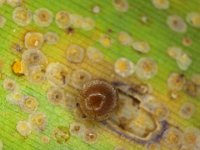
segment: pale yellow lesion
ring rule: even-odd
[[[136,137],[139,139],[147,140],[152,137],[151,136],[153,133],[157,131],[157,124],[154,116],[153,116],[146,110],[136,104],[134,105],[132,99],[126,96],[120,95],[119,104],[120,104],[113,115],[111,115],[111,119],[109,119],[109,123],[113,126],[115,126],[117,125],[122,131],[125,134],[135,137]]]
[[[138,117],[134,120],[133,120],[132,124],[133,123],[138,127],[142,129],[142,128],[145,129],[147,135],[156,130],[156,126],[154,118],[149,114],[143,110],[141,109],[139,112],[139,113]]]

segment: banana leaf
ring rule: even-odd
[[[133,138],[129,138],[117,130],[108,127],[108,124],[97,121],[94,121],[94,129],[98,136],[96,142],[89,144],[80,137],[70,135],[66,142],[59,143],[52,135],[54,128],[62,126],[69,130],[71,122],[80,121],[74,116],[73,111],[59,106],[52,105],[47,99],[46,93],[51,85],[47,82],[41,83],[35,83],[31,82],[22,74],[17,74],[13,72],[13,63],[21,61],[21,56],[13,52],[13,46],[16,44],[24,43],[24,37],[27,32],[39,32],[43,34],[47,32],[54,32],[58,34],[59,38],[58,42],[54,45],[43,44],[40,50],[44,53],[49,62],[58,62],[63,64],[71,70],[80,69],[84,69],[91,73],[94,78],[100,78],[109,81],[114,81],[118,80],[131,84],[139,81],[151,85],[156,100],[164,105],[170,113],[166,119],[169,124],[179,129],[184,132],[189,127],[200,129],[200,108],[199,97],[195,97],[187,94],[183,91],[179,92],[178,98],[174,100],[169,97],[170,90],[167,85],[168,76],[173,72],[184,74],[185,78],[190,78],[194,74],[200,73],[200,69],[199,65],[200,61],[199,57],[200,41],[200,28],[193,26],[187,22],[187,31],[183,33],[176,32],[170,28],[167,22],[168,16],[177,15],[181,17],[186,23],[186,15],[191,12],[196,12],[200,13],[200,0],[169,0],[170,4],[169,9],[159,9],[154,6],[151,0],[128,0],[128,11],[117,10],[112,0],[31,0],[24,0],[21,5],[29,10],[33,13],[39,8],[46,8],[52,12],[54,17],[52,22],[49,26],[45,27],[38,26],[34,21],[25,26],[21,26],[16,23],[13,18],[13,13],[16,7],[13,7],[6,3],[0,6],[0,16],[4,17],[6,21],[4,26],[0,28],[0,68],[1,74],[0,85],[0,150],[2,145],[4,150],[91,150],[113,150],[118,147],[121,147],[128,150],[142,150],[147,148],[146,143],[139,142]],[[23,94],[32,96],[37,98],[39,105],[37,111],[45,113],[47,117],[47,125],[43,131],[33,131],[30,135],[25,137],[19,134],[16,128],[18,121],[29,119],[29,113],[23,111],[20,107],[11,104],[6,100],[9,93],[3,88],[4,80],[8,78],[14,80],[20,88]],[[115,73],[114,66],[117,58],[126,58],[136,64],[141,57],[149,57],[156,61],[158,68],[157,74],[152,78],[148,80],[140,80],[135,74],[125,78],[120,77]],[[65,55],[66,49],[71,44],[75,44],[79,45],[85,49],[90,46],[98,48],[104,55],[104,60],[100,63],[93,63],[87,58],[80,64],[73,64],[67,61]],[[56,13],[62,10],[69,12],[69,13],[91,18],[95,21],[95,27],[91,30],[84,30],[71,27],[63,29],[58,28],[55,19]],[[132,36],[134,40],[149,42],[150,50],[148,53],[140,53],[130,46],[123,46],[118,40],[118,33],[122,31],[127,32]],[[192,62],[187,70],[181,70],[176,61],[169,57],[166,50],[172,46],[181,47],[191,58]],[[191,118],[187,119],[181,117],[179,112],[182,104],[190,102],[196,108]],[[103,35],[108,35],[111,40],[109,46],[102,45],[99,38]],[[183,39],[188,36],[192,41],[191,46],[184,46]],[[65,91],[76,95],[78,91],[70,85]],[[161,149],[170,149],[166,143],[161,141],[157,141]],[[40,139],[46,136],[50,141],[46,144]],[[94,12],[94,7],[97,7],[97,12]]]

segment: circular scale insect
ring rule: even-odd
[[[40,112],[35,112],[29,115],[29,121],[30,123],[33,128],[34,129],[39,131],[43,131],[45,128],[47,124],[47,117],[44,113]]]
[[[64,90],[57,87],[52,87],[48,90],[47,94],[47,98],[49,101],[51,103],[55,105],[59,105],[64,103],[65,99],[66,99]]]
[[[86,54],[87,52],[87,58],[88,56],[89,60],[95,63],[97,63],[101,62],[104,58],[104,56],[102,52],[98,49],[94,47],[88,47],[87,50]]]
[[[166,20],[167,24],[172,31],[179,33],[185,33],[187,30],[187,25],[183,19],[184,18],[179,17],[181,16],[175,15],[170,15],[172,16],[168,16],[167,21]]]
[[[85,50],[81,47],[78,45],[69,45],[66,51],[66,57],[69,62],[74,63],[81,63],[83,61],[85,54]]]
[[[41,27],[47,27],[52,23],[53,19],[53,13],[49,10],[46,8],[40,8],[36,10],[33,16],[33,19],[36,24],[37,25]]]
[[[57,143],[61,144],[65,143],[69,140],[70,136],[69,132],[67,127],[63,126],[60,126],[56,127],[53,131],[52,135],[54,139],[55,139]]]
[[[120,12],[127,12],[129,8],[129,4],[127,0],[112,0],[112,3],[115,9]]]
[[[42,68],[39,68],[42,67],[46,67],[48,62],[46,56],[39,50],[26,50],[22,55],[22,61],[23,71],[25,75],[31,74],[32,75],[36,72],[31,73],[31,70],[35,69],[38,71],[40,70],[41,72],[43,71]],[[38,68],[36,67],[34,66],[41,66],[39,67]],[[36,69],[40,69],[38,70]]]
[[[122,31],[118,33],[118,40],[120,43],[121,44],[126,46],[130,46],[132,44],[133,40],[133,39],[130,34],[124,31]]]
[[[88,118],[92,120],[97,120],[99,121],[104,120],[108,118],[110,114],[116,106],[117,105],[118,93],[114,87],[106,81],[102,80],[92,80],[84,84],[80,94],[80,98],[79,101],[81,110],[86,116]]]
[[[73,70],[71,77],[71,83],[74,88],[78,89],[82,89],[84,84],[89,81],[90,81],[92,77],[90,73],[83,69],[78,69],[74,71]]]
[[[57,62],[52,62],[54,63],[50,63],[47,67],[46,72],[46,76],[47,80],[55,86],[63,88],[65,88],[69,82],[70,78],[70,72],[68,68],[66,68],[66,66],[62,64]]]
[[[24,136],[25,137],[29,136],[30,135],[32,131],[32,127],[30,123],[27,121],[19,121],[17,124],[16,129],[20,135]]]
[[[58,13],[57,11],[55,18],[55,22],[59,28],[64,29],[65,29],[71,25],[71,23],[70,14],[68,12],[64,11],[59,11]]]
[[[44,40],[44,37],[42,33],[38,32],[29,32],[27,33],[26,34],[24,39],[24,43],[25,47],[29,50],[37,50],[41,48],[43,44]]]
[[[17,25],[22,26],[26,26],[31,23],[32,19],[32,13],[28,8],[22,7],[16,7],[13,12],[13,17],[12,15],[13,20]]]

